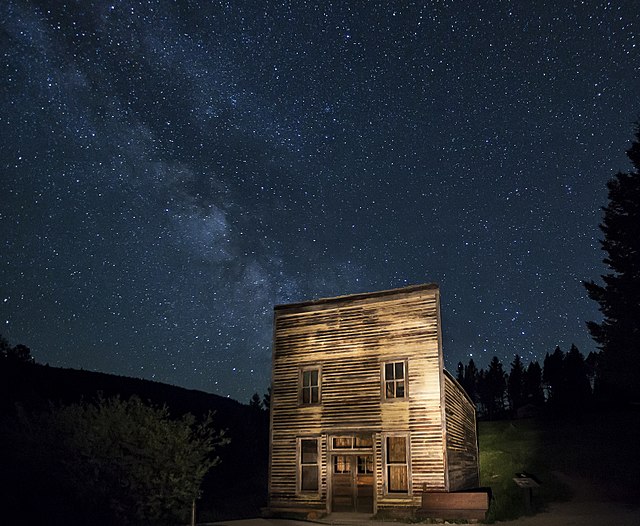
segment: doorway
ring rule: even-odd
[[[331,467],[332,483],[332,511],[339,512],[373,513],[373,488],[374,484],[373,455],[369,454],[336,454],[331,457],[332,461]]]

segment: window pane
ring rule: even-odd
[[[304,491],[314,491],[318,490],[318,465],[311,465],[309,466],[302,466],[301,475],[301,489]]]
[[[311,403],[318,403],[319,399],[319,390],[317,386],[311,388]]]
[[[406,465],[388,465],[388,492],[408,492],[407,469]]]
[[[302,389],[302,402],[306,404],[311,403],[310,396],[310,389],[306,387]]]
[[[303,371],[303,381],[302,383],[303,387],[309,387],[310,385],[310,371]]]
[[[318,375],[319,371],[317,370],[313,370],[309,372],[311,373],[311,385],[316,386],[318,386]]]
[[[391,382],[386,382],[386,392],[385,394],[386,398],[394,398],[395,396],[395,386],[393,381],[389,381]]]
[[[387,437],[387,463],[406,463],[406,441],[405,437]]]
[[[392,363],[388,363],[386,364],[385,365],[385,380],[389,381],[394,379],[394,367]]]
[[[341,455],[334,457],[334,473],[350,473],[351,471],[350,463],[348,457]]]
[[[404,387],[404,381],[400,381],[396,383],[396,397],[399,398],[404,398],[405,394]]]
[[[333,440],[333,445],[334,449],[351,449],[352,447],[352,437],[334,437]]]
[[[404,363],[402,362],[399,362],[395,363],[395,378],[396,380],[405,378],[404,377]]]
[[[356,436],[355,439],[355,447],[358,448],[366,448],[373,447],[373,440],[371,436]]]
[[[368,456],[358,456],[358,474],[368,474],[373,473],[372,462],[372,458]]]
[[[301,464],[312,464],[317,463],[317,439],[308,439],[306,440],[301,440]]]

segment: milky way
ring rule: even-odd
[[[585,330],[585,320],[600,318],[580,282],[602,274],[599,223],[609,177],[629,167],[625,155],[640,108],[640,10],[634,2],[382,2],[185,2],[1,2],[1,26],[0,333],[12,343],[29,345],[38,362],[148,378],[247,400],[253,392],[265,392],[270,378],[272,305],[433,281],[441,286],[445,361],[449,369],[471,357],[482,367],[496,354],[507,366],[517,352],[527,363],[574,341],[585,355],[596,348]]]

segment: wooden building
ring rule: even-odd
[[[423,492],[450,492],[478,487],[478,454],[474,406],[460,386],[443,368],[439,291],[437,285],[427,284],[386,291],[337,297],[275,307],[272,385],[269,490],[269,510],[274,513],[288,511],[326,513],[337,511],[376,512],[387,509],[413,511],[421,507]]]

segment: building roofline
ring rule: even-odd
[[[326,305],[327,306],[344,303],[350,303],[355,301],[382,298],[389,296],[396,296],[409,295],[417,292],[426,291],[439,291],[439,286],[434,283],[427,283],[425,284],[412,285],[400,288],[364,293],[359,293],[311,300],[302,302],[276,305],[274,307],[274,311],[321,308]]]

